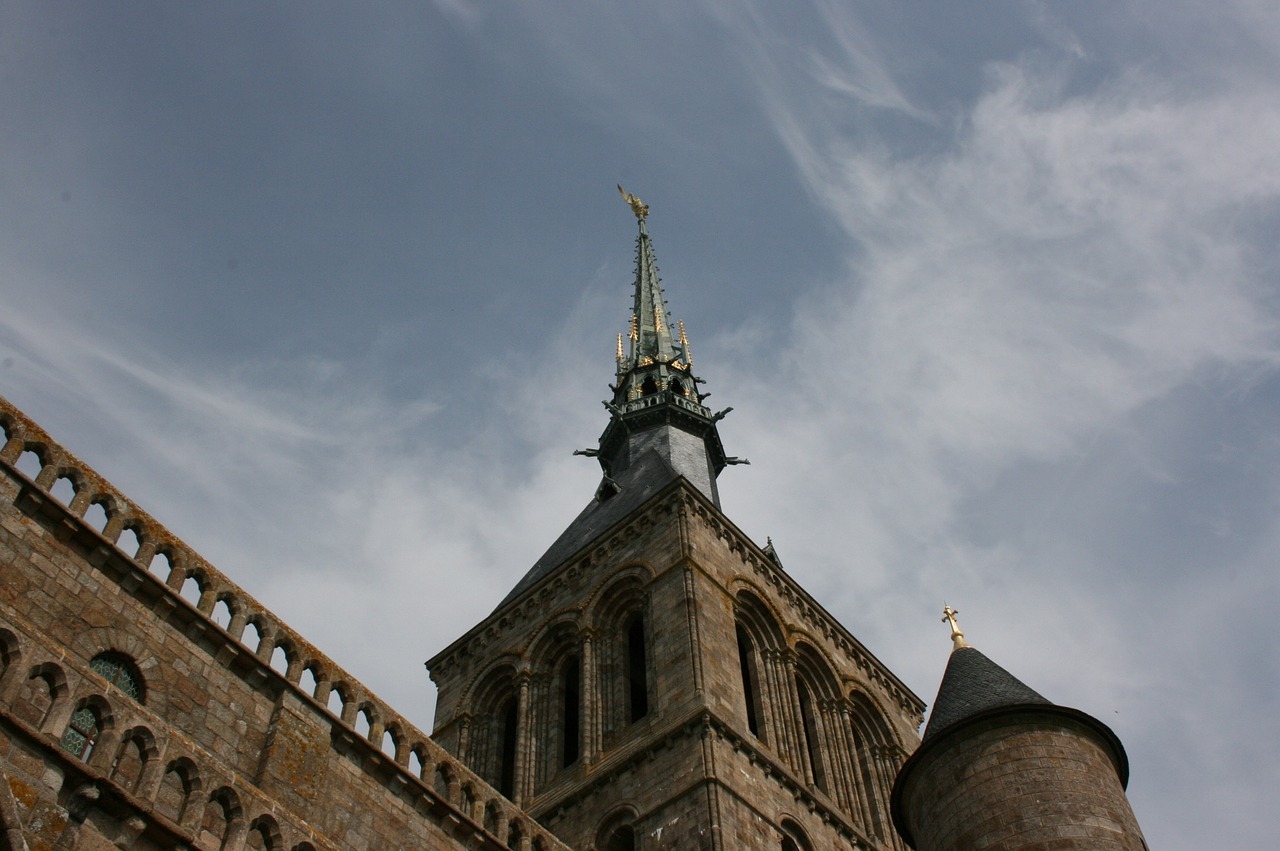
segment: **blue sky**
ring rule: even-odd
[[[0,25],[0,391],[223,570],[421,726],[429,728],[434,692],[420,664],[489,612],[593,493],[599,469],[570,451],[593,445],[603,427],[614,340],[629,313],[634,221],[612,187],[619,182],[651,204],[650,227],[674,316],[683,319],[713,406],[736,408],[721,427],[727,451],[753,461],[720,477],[726,513],[759,542],[771,535],[789,571],[925,699],[931,701],[950,647],[939,609],[950,601],[973,643],[1051,699],[1092,712],[1121,735],[1133,765],[1130,797],[1153,849],[1269,847],[1280,751],[1268,730],[1280,707],[1275,631],[1280,540],[1280,144],[1280,9],[1270,2],[708,3],[592,4],[441,1],[431,4],[5,4]]]

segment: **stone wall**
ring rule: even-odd
[[[562,849],[566,847],[159,524],[0,397],[0,659],[0,826],[14,848],[207,848],[338,849],[423,848]],[[104,652],[129,661],[144,690],[135,700],[90,665]],[[90,717],[96,728],[81,759],[60,744],[73,717]]]

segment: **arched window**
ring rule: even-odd
[[[143,702],[144,696],[143,681],[133,661],[124,654],[112,651],[108,651],[95,656],[90,662],[90,667],[111,684],[136,701]]]
[[[789,819],[784,819],[781,824],[782,840],[780,847],[782,851],[811,851],[812,847],[804,833],[798,825]]]
[[[579,756],[579,748],[581,721],[581,662],[580,657],[574,655],[566,659],[561,672],[561,702],[562,710],[561,765],[566,768],[576,762]]]
[[[88,760],[101,733],[101,721],[96,709],[89,704],[82,704],[73,714],[61,741],[62,748],[83,761]]]
[[[756,666],[751,641],[740,624],[736,627],[737,643],[748,728],[753,735],[760,738],[760,721],[758,680],[756,672]]]
[[[638,613],[631,621],[627,629],[626,677],[629,697],[629,722],[634,723],[648,715],[649,708],[646,637],[643,616]]]
[[[637,846],[634,828],[630,825],[623,825],[613,830],[605,841],[598,846],[601,851],[635,851]]]
[[[797,676],[796,680],[802,733],[815,785],[824,791],[828,791],[818,732],[809,691],[802,679]]]

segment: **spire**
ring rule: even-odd
[[[667,469],[685,478],[719,505],[715,479],[726,464],[745,462],[725,456],[715,424],[730,410],[715,414],[701,403],[710,394],[698,392],[701,380],[693,374],[689,342],[683,322],[671,322],[647,225],[649,207],[619,185],[618,191],[636,216],[637,227],[633,305],[625,337],[619,335],[615,353],[616,370],[611,400],[604,403],[612,416],[597,449],[584,452],[598,458],[607,480],[598,495],[607,498],[620,487],[618,476],[635,464],[650,450],[656,451]]]
[[[694,398],[696,379],[692,378],[687,338],[681,322],[678,327],[678,336],[674,335],[647,226],[648,206],[618,185],[619,191],[637,218],[636,264],[633,308],[629,328],[629,354],[618,357],[618,382],[615,389],[615,405],[669,388],[675,389],[687,398]]]

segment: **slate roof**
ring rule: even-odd
[[[645,453],[614,479],[621,489],[603,501],[598,496],[604,492],[604,486],[568,527],[500,603],[495,610],[500,609],[546,576],[554,569],[640,506],[679,475],[667,461],[654,449]]]
[[[922,743],[954,724],[980,712],[1004,706],[1051,703],[973,647],[965,646],[953,650],[935,700],[930,720],[922,739]]]

